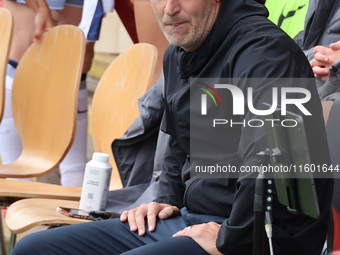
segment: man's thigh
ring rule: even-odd
[[[130,231],[128,223],[121,223],[119,219],[99,221],[79,224],[47,230],[29,235],[21,239],[15,247],[12,254],[14,255],[23,254],[70,254],[74,255],[81,254],[119,254],[144,245],[170,238],[173,234],[187,226],[179,215],[179,217],[173,218],[166,220],[158,220],[156,230],[151,233],[147,231],[145,235],[141,237],[135,232]]]
[[[167,255],[208,255],[208,253],[203,250],[194,240],[188,237],[171,237],[161,241],[148,244],[132,250],[124,253],[121,255],[160,255],[158,254]]]

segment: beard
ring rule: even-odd
[[[157,20],[162,31],[169,43],[175,46],[180,47],[188,51],[194,50],[200,46],[203,42],[209,33],[214,23],[216,17],[215,15],[216,5],[212,3],[206,7],[199,16],[198,14],[196,18],[191,19],[188,17],[179,16],[180,13],[172,16],[165,15],[162,20],[156,16]],[[170,24],[183,23],[175,27]],[[213,19],[213,22],[210,20]]]

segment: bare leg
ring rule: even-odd
[[[17,3],[9,0],[4,0],[4,7],[8,9],[11,13],[13,17],[14,21],[14,27],[12,43],[9,58],[14,61],[19,62],[22,57],[26,51],[33,42],[35,27],[34,21],[35,19],[35,12],[26,5]],[[53,10],[51,11],[53,19],[57,21],[60,15],[60,11]]]
[[[13,1],[5,0],[3,5],[12,13],[14,21],[14,27],[12,43],[9,58],[17,62],[19,62],[22,57],[33,41],[32,41],[34,34],[35,25],[34,22],[35,16],[35,12],[25,5],[17,3]]]

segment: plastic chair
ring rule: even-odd
[[[63,159],[71,146],[75,135],[77,112],[77,103],[85,45],[85,39],[81,30],[74,26],[66,25],[56,27],[47,32],[39,42],[32,45],[24,55],[17,68],[13,83],[12,98],[13,116],[17,129],[22,141],[23,149],[21,154],[17,160],[10,164],[0,165],[0,178],[22,178],[40,176],[52,171]]]
[[[1,122],[3,115],[4,108],[5,88],[5,82],[7,66],[10,48],[11,41],[12,39],[13,23],[13,19],[11,14],[7,9],[1,8],[0,9],[0,122]]]
[[[116,138],[122,136],[127,129],[139,114],[137,101],[146,91],[153,77],[157,55],[157,51],[155,47],[148,44],[138,44],[133,46],[118,56],[118,57],[108,68],[101,79],[96,89],[93,100],[92,109],[92,128],[95,151],[107,153],[110,155],[110,162],[113,167],[110,190],[121,187],[121,183],[111,151],[111,142]],[[24,199],[16,202],[11,205],[8,210],[6,219],[7,225],[12,232],[16,234],[24,232],[33,227],[44,224],[73,224],[85,221],[65,216],[56,212],[56,207],[61,206],[74,208],[78,208],[78,202],[72,201],[32,198],[34,199]]]

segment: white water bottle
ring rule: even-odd
[[[109,159],[109,154],[95,152],[93,155],[92,160],[86,164],[85,174],[83,184],[81,198],[79,208],[80,209],[88,211],[105,211],[106,207],[107,198],[111,176],[112,166],[108,163]]]

